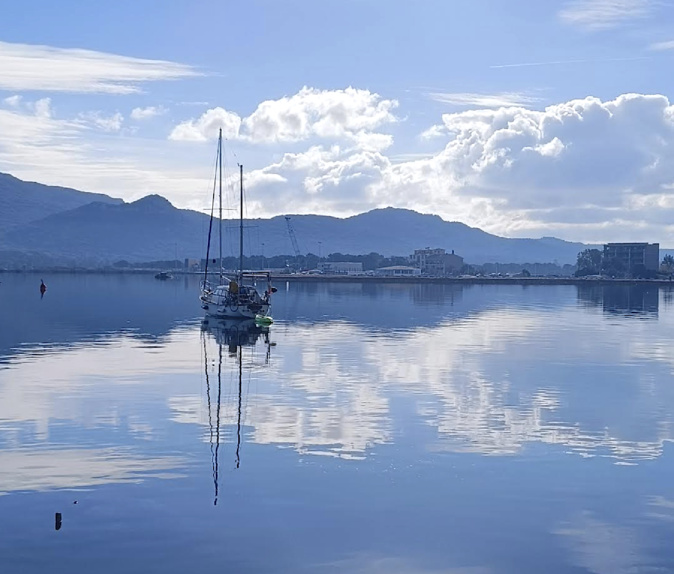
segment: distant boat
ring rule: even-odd
[[[269,314],[271,306],[271,295],[277,290],[271,286],[271,274],[267,272],[244,272],[243,267],[243,166],[240,164],[240,203],[239,270],[233,278],[224,277],[222,267],[222,130],[220,130],[218,142],[216,171],[219,183],[219,227],[218,231],[219,247],[219,273],[217,285],[210,284],[208,277],[208,268],[210,260],[210,251],[215,202],[215,185],[214,187],[208,237],[204,278],[201,284],[200,301],[207,315],[221,319],[253,319],[264,320]],[[260,294],[257,288],[258,283],[266,284],[264,295]]]
[[[173,277],[170,273],[166,272],[158,272],[154,277],[159,280],[168,280],[173,278]]]

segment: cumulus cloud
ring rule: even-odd
[[[315,104],[316,90],[303,90],[311,104],[298,107],[297,121],[289,121],[287,112],[274,117],[286,118],[271,130],[250,131],[262,115],[255,115],[260,108],[270,117],[272,106],[259,106],[248,118],[222,108],[213,108],[198,118],[176,127],[170,137],[175,140],[209,141],[222,127],[226,137],[248,144],[256,141],[267,143],[252,160],[246,160],[251,215],[268,216],[291,212],[348,215],[387,205],[431,212],[500,234],[516,236],[555,235],[574,240],[597,241],[629,239],[667,242],[674,232],[674,107],[664,95],[626,94],[606,102],[592,96],[532,110],[526,106],[469,109],[441,115],[441,122],[424,131],[425,149],[397,150],[394,156],[387,152],[393,136],[383,132],[394,119],[395,101],[368,92],[355,95],[357,103],[344,104],[345,90],[326,96],[328,104]],[[210,189],[210,166],[198,167],[203,149],[157,144],[130,152],[131,137],[113,153],[109,146],[103,158],[85,137],[97,137],[96,131],[123,126],[123,118],[101,114],[67,121],[55,118],[48,99],[0,109],[0,169],[35,180],[104,192],[124,190],[125,199],[161,190],[178,206],[203,207],[195,190]],[[335,108],[359,110],[363,118],[337,112]],[[303,100],[287,97],[281,108],[287,110],[288,102]],[[155,154],[153,167],[149,168],[148,154]]]
[[[370,131],[386,123],[394,122],[393,110],[398,106],[396,100],[387,100],[375,93],[350,87],[343,90],[321,90],[305,87],[294,96],[262,102],[253,113],[243,121],[249,137],[254,141],[270,142],[281,141],[297,141],[307,139],[312,136],[324,138],[338,138]]]
[[[18,91],[34,90],[56,92],[129,94],[141,91],[139,84],[152,81],[173,80],[200,75],[198,71],[189,66],[175,62],[135,58],[102,52],[79,49],[69,49],[46,46],[0,42],[0,89]]]
[[[390,160],[379,152],[372,150],[355,150],[334,145],[327,148],[323,146],[314,146],[305,152],[284,154],[281,160],[262,169],[252,172],[248,181],[248,186],[256,189],[255,198],[261,204],[257,207],[285,212],[289,209],[297,213],[309,213],[321,210],[341,214],[351,214],[371,208],[372,204],[368,191],[370,185],[381,181],[383,172],[390,167]]]
[[[168,138],[177,141],[193,141],[200,142],[207,141],[216,137],[221,128],[223,131],[223,137],[230,139],[236,139],[239,135],[241,124],[241,119],[238,114],[226,110],[220,107],[216,107],[207,111],[196,120],[191,120],[181,123],[174,128]]]
[[[299,211],[314,210],[318,204],[345,214],[365,206],[393,205],[437,213],[500,233],[521,234],[527,230],[549,234],[553,229],[568,237],[605,239],[608,226],[633,232],[644,222],[644,233],[653,226],[655,212],[674,203],[674,108],[665,96],[626,94],[608,102],[591,97],[562,103],[539,110],[511,106],[498,109],[481,109],[443,115],[443,123],[425,131],[426,137],[445,138],[444,148],[430,157],[395,163],[382,153],[335,146],[327,148],[318,146],[300,154],[286,154],[282,160],[261,170],[260,191],[266,199]],[[666,217],[674,218],[671,206]],[[667,226],[660,233],[669,233]]]
[[[161,106],[149,106],[147,107],[138,107],[133,109],[130,115],[132,119],[139,121],[147,119],[164,114],[168,111],[165,107]]]
[[[219,128],[223,128],[230,138],[238,138],[255,143],[299,142],[313,138],[330,139],[347,139],[369,149],[384,149],[392,143],[391,135],[374,132],[382,125],[397,121],[393,112],[398,105],[398,101],[385,99],[375,93],[350,87],[342,90],[321,90],[305,87],[295,95],[260,103],[252,114],[244,118],[235,113],[219,107],[208,110],[201,117],[184,122],[175,127],[170,136],[172,140],[203,141],[215,137]]]
[[[671,179],[674,174],[662,159],[672,153],[668,149],[674,135],[672,122],[673,110],[666,97],[628,94],[607,102],[591,97],[550,106],[542,111],[513,108],[471,111],[443,116],[444,127],[451,140],[443,151],[430,161],[450,167],[457,187],[475,190],[488,197],[500,197],[506,199],[509,205],[520,207],[545,207],[591,200],[606,205],[620,204],[623,194],[649,192]]]
[[[654,0],[572,0],[567,2],[565,7],[559,13],[560,18],[566,23],[590,30],[601,30],[615,27],[627,22],[648,16],[654,8],[656,3]]]

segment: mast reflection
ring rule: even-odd
[[[261,337],[266,347],[265,364],[269,363],[271,348],[274,344],[269,341],[269,327],[259,325],[253,320],[219,320],[208,318],[202,322],[202,336],[204,355],[204,370],[206,386],[212,470],[214,486],[214,505],[217,505],[219,490],[219,458],[222,379],[223,347],[227,347],[228,355],[237,358],[238,385],[237,424],[235,459],[236,468],[240,468],[242,403],[243,355],[243,347],[254,347]],[[217,394],[215,424],[214,428],[212,415],[208,347],[207,340],[210,336],[216,342],[218,349],[217,382]]]

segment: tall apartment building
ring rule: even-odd
[[[605,261],[616,260],[623,264],[626,270],[630,270],[634,265],[643,265],[646,269],[657,271],[659,268],[660,259],[659,254],[659,243],[609,243],[604,246],[604,251],[603,256]]]

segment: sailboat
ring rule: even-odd
[[[223,275],[222,262],[222,128],[219,132],[216,169],[219,185],[219,280],[217,285],[213,285],[208,278],[208,268],[210,260],[210,247],[214,215],[215,197],[215,186],[214,184],[208,239],[204,279],[201,284],[200,302],[207,315],[221,319],[253,319],[262,322],[271,322],[269,315],[271,304],[271,295],[277,290],[271,286],[271,274],[267,272],[243,272],[243,166],[239,164],[240,184],[239,269],[234,277],[228,278]],[[257,289],[258,283],[266,283],[266,288],[262,296]]]

